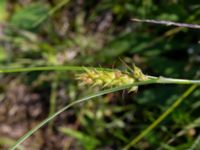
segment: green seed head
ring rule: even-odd
[[[147,80],[147,77],[142,73],[141,69],[134,65],[133,68],[133,78],[134,78],[138,81],[142,81]]]
[[[147,78],[138,67],[134,66],[133,69],[133,74],[129,73],[131,74],[124,73],[119,70],[107,71],[102,70],[90,69],[85,68],[85,72],[80,74],[78,74],[77,73],[76,78],[81,81],[81,83],[88,85],[98,86],[105,87],[113,87],[125,85],[129,84],[133,84],[134,82],[147,80]],[[135,86],[128,91],[136,91],[138,88],[139,87]]]

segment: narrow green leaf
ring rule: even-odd
[[[56,117],[64,111],[73,106],[79,103],[87,101],[92,99],[93,98],[104,95],[110,93],[125,89],[127,89],[133,86],[142,85],[148,84],[155,83],[155,80],[146,80],[148,81],[139,82],[132,84],[122,86],[114,88],[113,88],[98,92],[94,94],[78,100],[73,102],[66,106],[61,109],[55,113],[44,120],[35,127],[28,132],[17,141],[9,150],[14,150],[23,142],[33,134],[39,129],[45,125],[50,121]]]

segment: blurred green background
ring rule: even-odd
[[[199,79],[200,47],[199,30],[135,22],[131,22],[131,18],[166,20],[178,22],[200,24],[200,2],[193,0],[166,0],[160,1],[150,0],[48,0],[0,0],[0,68],[11,67],[27,67],[60,65],[97,66],[125,69],[126,67],[120,62],[119,57],[129,65],[134,63],[140,67],[145,74],[178,78]],[[57,150],[66,149],[77,150],[81,149],[88,150],[98,149],[103,150],[114,150],[122,148],[147,127],[188,88],[184,85],[149,85],[140,87],[137,93],[120,92],[107,95],[74,107],[63,113],[49,124],[41,129],[24,143],[20,148],[27,150]],[[73,101],[79,98],[98,91],[101,89],[80,86],[74,79],[75,72],[61,72],[39,71],[41,72],[0,74],[0,149],[6,149],[25,133],[52,113]],[[132,148],[138,150],[184,150],[191,146],[199,132],[200,122],[200,104],[199,100],[200,91],[197,90],[188,98],[168,117],[154,130]]]

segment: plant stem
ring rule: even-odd
[[[163,77],[158,77],[158,81],[156,82],[161,83],[172,84],[170,83],[177,84],[195,84],[200,85],[200,80],[194,80],[180,79],[167,78]]]
[[[0,68],[0,73],[10,73],[25,72],[41,71],[85,71],[84,67],[85,68],[92,69],[95,67],[89,67],[73,66],[44,66],[42,67],[36,67],[20,68]],[[105,68],[107,69],[101,68],[96,68],[95,69],[102,70],[109,71],[113,71],[113,69],[109,69]]]
[[[173,111],[174,111],[174,109],[180,105],[183,100],[187,97],[196,89],[197,85],[193,85],[185,92],[184,93],[184,94],[179,97],[167,110],[161,115],[147,128],[140,134],[135,138],[127,145],[123,148],[123,150],[127,150],[130,149],[131,146],[133,146],[149,133],[151,131],[161,122]]]
[[[45,66],[43,67],[38,67],[20,68],[0,68],[0,73],[10,73],[25,72],[42,71],[85,71],[85,67],[87,69],[92,69],[108,71],[114,71],[114,69],[105,68],[97,67],[90,67],[72,66]],[[155,82],[153,83],[162,84],[193,84],[200,85],[200,80],[194,80],[180,79],[176,79],[163,77],[147,76],[150,79],[154,79]]]

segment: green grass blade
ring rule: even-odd
[[[134,84],[131,84],[118,87],[110,89],[105,90],[92,95],[86,97],[73,102],[66,106],[61,109],[44,120],[35,127],[28,132],[17,141],[9,150],[14,150],[23,142],[33,134],[39,129],[45,125],[50,121],[60,114],[64,111],[73,106],[79,103],[87,101],[91,99],[92,98],[93,98],[106,94],[121,90],[126,89],[127,89],[133,86],[140,85],[151,84],[156,82],[156,80],[147,80],[149,81],[138,82]]]
[[[10,73],[25,72],[41,71],[85,71],[84,67],[85,68],[92,69],[102,70],[109,71],[113,71],[113,69],[103,68],[89,67],[73,66],[43,66],[41,67],[35,67],[19,68],[0,68],[0,73]]]
[[[174,108],[177,108],[185,98],[189,96],[197,87],[197,85],[192,85],[189,89],[184,92],[183,95],[180,96],[166,111],[161,115],[147,128],[140,134],[135,138],[127,145],[122,149],[124,150],[126,150],[131,149],[129,148],[133,146],[138,142],[144,137],[151,131],[161,122],[171,113],[176,109]]]

